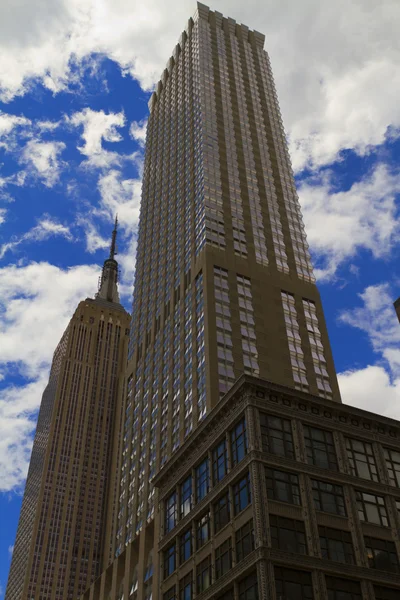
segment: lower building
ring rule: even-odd
[[[358,409],[270,383],[250,376],[242,376],[155,478],[157,509],[155,519],[145,530],[146,535],[133,541],[81,598],[85,600],[127,599],[132,600],[257,600],[399,600],[400,593],[400,424],[396,421]]]

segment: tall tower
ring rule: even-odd
[[[322,308],[313,272],[268,56],[263,48],[264,36],[198,3],[194,19],[190,19],[150,100],[128,370],[128,378],[116,549],[116,554],[140,534],[138,557],[143,572],[151,572],[153,542],[151,532],[154,509],[153,477],[243,373],[341,402]]]
[[[66,600],[78,597],[102,571],[104,548],[109,548],[111,539],[115,537],[115,504],[120,468],[118,462],[120,438],[121,407],[121,391],[123,386],[129,328],[129,315],[119,302],[117,286],[118,265],[115,259],[116,221],[113,233],[110,255],[104,264],[98,292],[95,298],[80,302],[54,353],[49,382],[43,394],[15,544],[6,594],[6,600]],[[105,552],[105,564],[110,556]]]

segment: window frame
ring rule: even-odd
[[[354,550],[351,533],[348,531],[342,530],[320,525],[318,528],[319,540],[322,559],[348,564],[355,564],[355,559]],[[340,560],[334,557],[335,551],[328,542],[338,542],[342,544],[343,560]]]
[[[287,419],[259,411],[260,421],[260,425],[262,449],[263,452],[267,452],[278,456],[282,456],[286,458],[295,459],[295,449],[293,439],[292,423],[290,419]],[[282,444],[283,452],[272,451],[276,444],[275,440],[279,440]],[[272,419],[281,423],[281,429],[272,424]],[[278,432],[282,434],[280,438],[277,434]],[[261,422],[265,418],[265,423]]]
[[[307,555],[308,551],[306,534],[304,521],[278,516],[280,515],[270,515],[270,521],[271,543],[272,547],[290,553],[302,555]],[[295,535],[292,536],[291,543],[295,540],[296,551],[289,549],[290,544],[283,544],[283,539],[281,535],[283,531],[288,531]],[[301,547],[304,551],[300,551]]]
[[[209,460],[208,455],[199,463],[195,469],[195,479],[196,501],[197,503],[204,499],[208,493],[210,488],[209,475]],[[206,468],[202,471],[200,471],[204,464]],[[199,489],[205,492],[199,495]],[[203,490],[203,486],[206,488]]]
[[[388,515],[386,507],[385,497],[370,493],[359,490],[355,490],[356,496],[357,508],[358,514],[360,521],[361,521],[387,527],[389,526],[389,522]],[[377,509],[377,513],[379,517],[379,522],[367,519],[368,515],[367,508],[369,506],[375,506]],[[382,499],[383,502],[371,502],[364,497],[369,496],[377,499],[378,498]],[[364,518],[360,515],[362,514]]]
[[[233,484],[232,488],[234,509],[234,515],[237,515],[250,505],[252,501],[251,494],[251,488],[250,475],[248,471],[244,476]],[[247,496],[247,502],[243,507],[241,501],[241,492],[246,488]]]
[[[230,431],[230,442],[231,456],[232,468],[241,462],[245,457],[247,453],[247,442],[246,421],[243,417]]]
[[[193,552],[193,540],[192,529],[190,528],[185,531],[179,536],[179,564],[181,565],[185,562],[192,556]],[[185,559],[185,548],[189,542],[189,556]],[[190,536],[187,538],[187,534]]]
[[[215,549],[214,561],[215,575],[216,580],[223,576],[227,572],[232,568],[232,541],[230,536],[221,544]],[[224,562],[227,557],[228,566],[225,565]]]
[[[196,565],[196,593],[199,594],[209,588],[212,584],[212,564],[211,555],[206,556],[201,562]],[[204,574],[208,572],[208,585],[204,586]]]
[[[350,469],[351,475],[370,481],[379,482],[379,475],[376,460],[374,453],[372,444],[362,440],[346,437],[345,439],[346,453]],[[362,445],[364,449],[363,452],[354,447],[358,444]],[[368,471],[369,477],[366,477],[361,474],[365,468]],[[362,456],[365,460],[361,460]]]
[[[227,445],[225,437],[212,450],[212,464],[213,484],[214,486],[220,482],[228,473],[228,464]],[[222,462],[223,471],[221,475],[220,471],[221,465],[221,460]],[[223,445],[223,449],[222,453],[218,452]]]
[[[344,517],[347,517],[347,513],[343,486],[336,484],[315,479],[311,479],[312,491],[315,509],[318,511],[324,512],[328,514],[333,514]],[[327,505],[322,503],[323,494],[333,496],[335,507],[338,507],[340,503],[338,505],[338,499],[342,498],[343,508],[343,512],[325,510],[327,509],[322,507]],[[320,484],[333,487],[334,488],[340,488],[341,493],[337,490],[330,491],[321,489]],[[318,497],[318,501],[316,498],[316,494]],[[317,500],[319,504],[317,507]],[[313,484],[318,484],[316,486]]]
[[[214,532],[214,534],[218,533],[219,531],[229,523],[231,519],[230,498],[229,489],[213,503]]]
[[[242,560],[255,549],[254,528],[253,519],[251,519],[235,531],[235,554],[237,563]],[[249,543],[250,550],[245,553],[246,541],[248,538],[250,541],[250,545]]]
[[[265,470],[267,497],[271,500],[301,506],[301,495],[298,474],[284,471],[266,465]],[[285,484],[288,500],[278,497],[279,491],[279,483]],[[295,493],[293,488],[297,488],[297,494]],[[296,497],[298,501],[293,501]],[[286,476],[288,480],[284,480]],[[270,481],[272,485],[268,485]]]
[[[303,423],[304,440],[305,444],[307,463],[327,470],[338,471],[338,467],[337,454],[332,431],[319,428]],[[319,464],[323,462],[317,459],[318,455],[317,452],[322,452],[323,450],[326,459],[324,464]],[[312,431],[323,433],[323,440],[317,439],[312,437]],[[324,445],[324,450],[320,447],[318,448],[317,444]]]

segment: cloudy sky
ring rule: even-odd
[[[195,1],[128,0],[6,0],[0,3],[0,508],[2,518],[0,548],[0,599],[4,593],[37,412],[54,348],[79,300],[94,294],[116,211],[120,219],[119,260],[122,268],[122,299],[129,309],[132,290],[148,97],[187,21],[195,10]],[[270,54],[305,221],[325,309],[344,402],[400,418],[400,331],[391,302],[400,294],[400,230],[399,207],[400,177],[400,45],[397,27],[400,17],[399,0],[301,0],[246,0],[216,0],[211,7],[266,34],[266,48]]]

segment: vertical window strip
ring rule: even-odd
[[[328,398],[332,398],[332,390],[330,386],[329,375],[326,368],[326,360],[324,354],[324,350],[321,337],[315,303],[309,300],[303,299],[303,305],[309,340],[310,343],[314,369],[316,376],[318,391],[319,395]]]
[[[204,301],[203,278],[202,271],[197,276],[195,282],[195,286],[196,322],[196,358],[197,380],[197,397],[198,419],[199,421],[205,417],[207,408],[206,405],[206,383],[205,360],[205,344],[204,321]],[[185,436],[191,432],[186,433],[186,425],[185,427]]]
[[[295,388],[301,390],[308,391],[308,382],[306,374],[306,368],[304,362],[304,356],[301,343],[301,339],[299,330],[299,326],[294,296],[287,292],[282,291],[281,296],[285,322],[289,350],[293,377],[295,384]]]
[[[232,350],[232,343],[230,313],[230,308],[228,278],[228,272],[224,269],[218,267],[214,267],[214,286],[216,313],[217,339],[218,365],[219,387],[220,396],[223,396],[229,389],[235,381],[234,364]]]
[[[258,376],[259,374],[258,354],[257,349],[253,306],[252,303],[251,280],[248,278],[237,274],[237,286],[239,301],[239,310],[241,327],[242,345],[243,356],[244,372],[251,375]]]
[[[260,199],[258,191],[258,184],[256,174],[249,119],[247,109],[246,98],[242,70],[239,46],[236,36],[231,35],[231,41],[233,62],[238,104],[241,115],[240,123],[247,184],[249,204],[256,258],[257,262],[263,265],[268,265],[268,260],[263,220],[262,216]]]

